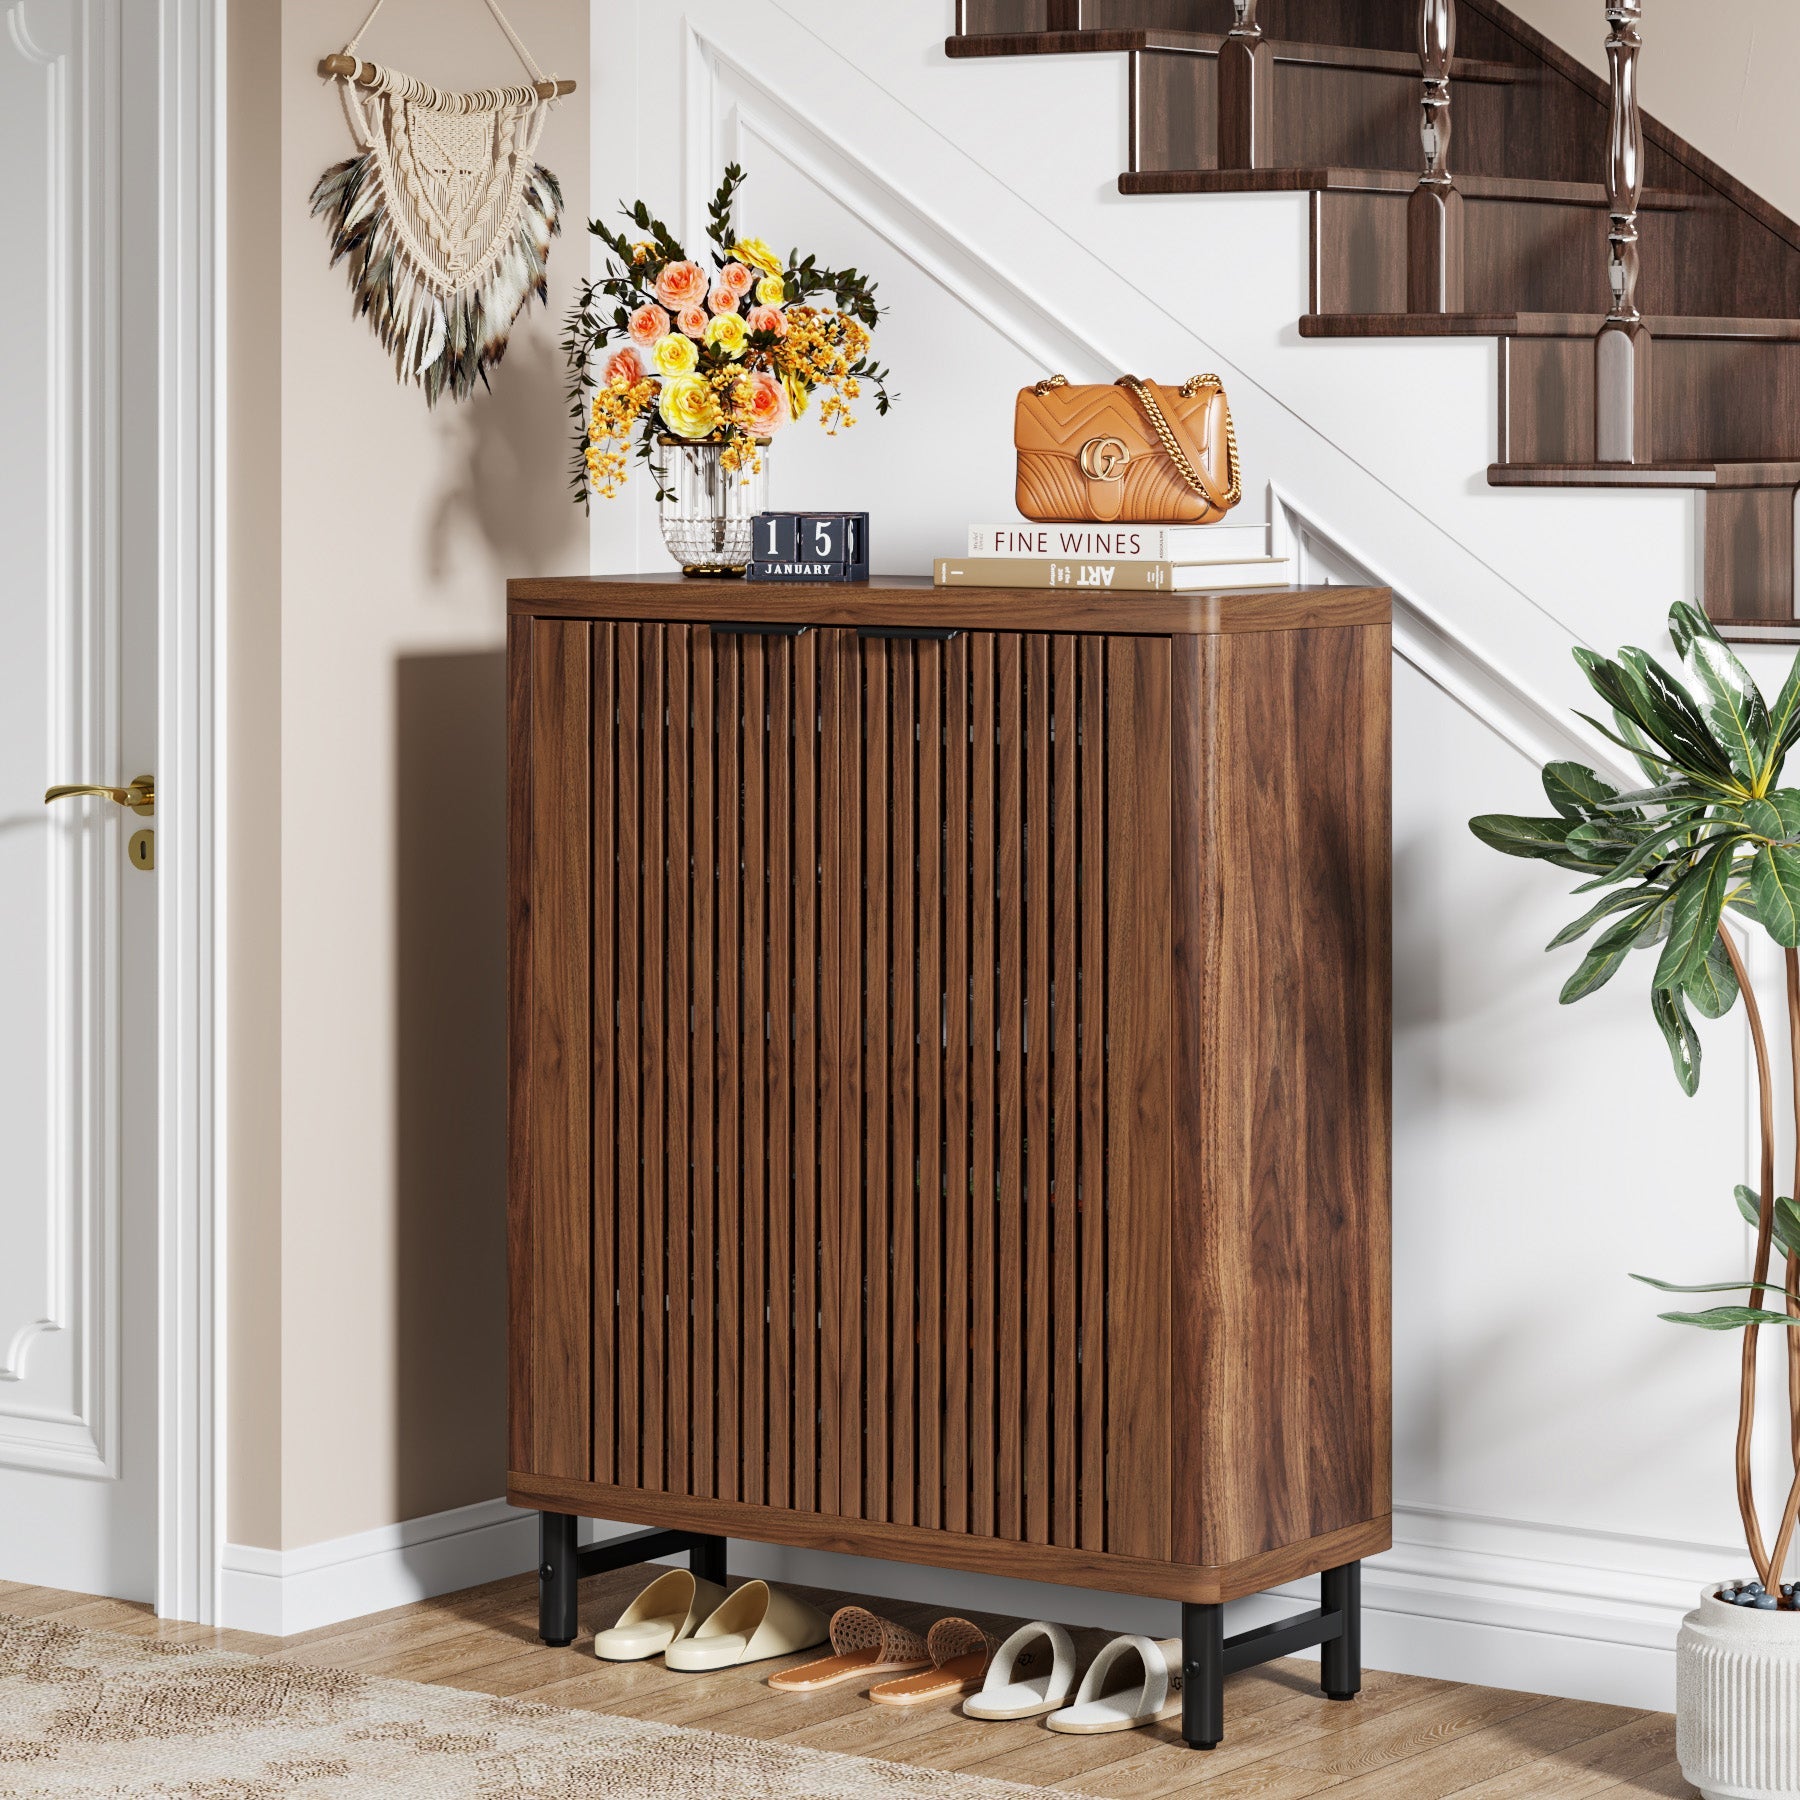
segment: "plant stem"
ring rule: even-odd
[[[1790,947],[1785,953],[1789,1023],[1796,1166],[1792,1194],[1800,1197],[1800,951]],[[1788,1381],[1792,1458],[1796,1476],[1800,1478],[1800,1331],[1790,1327],[1786,1332],[1788,1355]],[[1800,1288],[1795,1285],[1800,1274],[1800,1249],[1791,1245],[1786,1267],[1787,1309],[1791,1317],[1800,1317]],[[1779,1549],[1775,1555],[1778,1573],[1784,1557]]]
[[[1774,1119],[1772,1073],[1764,1025],[1749,974],[1729,930],[1722,922],[1718,933],[1744,997],[1756,1057],[1759,1087],[1761,1144],[1761,1179],[1758,1236],[1753,1280],[1760,1284],[1767,1280],[1771,1251],[1774,1192]],[[1739,1418],[1735,1457],[1738,1502],[1748,1545],[1759,1579],[1770,1592],[1778,1589],[1757,1514],[1753,1483],[1751,1455],[1756,1397],[1756,1353],[1759,1329],[1755,1324],[1745,1327],[1741,1369]]]

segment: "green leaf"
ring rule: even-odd
[[[1571,761],[1560,761],[1547,764],[1542,771],[1543,784],[1549,801],[1563,817],[1576,821],[1590,819],[1619,797],[1619,791],[1590,768]]]
[[[1766,846],[1757,851],[1751,867],[1751,888],[1758,920],[1776,943],[1786,948],[1800,947],[1800,851],[1778,846]]]
[[[1773,808],[1780,819],[1784,835],[1790,839],[1800,840],[1800,789],[1777,789],[1770,792],[1764,797],[1765,803]]]
[[[1784,1258],[1800,1250],[1800,1209],[1791,1198],[1777,1195],[1773,1207],[1771,1242]],[[1752,1229],[1760,1233],[1760,1200],[1756,1191],[1743,1184],[1738,1184],[1733,1191],[1739,1211]]]
[[[1798,654],[1770,711],[1771,748],[1765,767],[1765,788],[1778,778],[1788,753],[1800,738],[1800,654]]]
[[[1771,721],[1764,698],[1747,669],[1717,634],[1709,630],[1692,634],[1682,656],[1702,687],[1707,720],[1739,777],[1753,786],[1760,780],[1771,742]]]
[[[1502,853],[1518,857],[1556,861],[1560,866],[1582,869],[1591,868],[1590,863],[1567,850],[1567,838],[1573,826],[1569,820],[1562,818],[1531,818],[1509,815],[1485,815],[1469,820],[1470,830],[1479,840]]]
[[[1671,1283],[1634,1273],[1629,1278],[1661,1291],[1670,1293],[1703,1294],[1746,1291],[1763,1291],[1780,1293],[1787,1298],[1787,1290],[1778,1283],[1757,1283],[1746,1279],[1703,1285],[1687,1285]]]
[[[1678,655],[1685,660],[1693,643],[1704,638],[1721,641],[1720,635],[1710,619],[1700,608],[1689,602],[1677,602],[1671,608],[1668,622],[1670,634]]]
[[[1665,1313],[1658,1316],[1666,1321],[1713,1331],[1737,1330],[1750,1325],[1767,1325],[1787,1327],[1800,1327],[1800,1320],[1787,1314],[1746,1307],[1722,1306],[1698,1313]]]
[[[1581,917],[1560,931],[1545,948],[1553,951],[1579,939],[1603,919],[1617,912],[1642,905],[1647,892],[1642,888],[1615,889],[1604,896]]]
[[[1702,1017],[1712,1020],[1724,1017],[1735,1006],[1740,990],[1740,985],[1720,937],[1715,933],[1705,960],[1684,982],[1683,991]]]
[[[1690,1099],[1697,1091],[1701,1071],[1702,1049],[1697,1033],[1680,994],[1656,987],[1651,994],[1652,1011],[1668,1045],[1676,1077]]]
[[[1647,779],[1654,783],[1663,780],[1666,765],[1652,755],[1649,743],[1635,723],[1626,714],[1615,711],[1614,717],[1619,735],[1614,739],[1631,752]]]
[[[1734,762],[1732,744],[1720,742],[1723,732],[1704,715],[1685,686],[1644,651],[1628,647],[1620,652],[1620,664],[1628,680],[1636,682],[1644,729],[1682,759],[1717,777],[1745,776]]]
[[[1653,981],[1657,988],[1677,988],[1705,960],[1710,941],[1717,932],[1733,863],[1733,844],[1730,840],[1710,847],[1677,884],[1673,898],[1669,935]]]

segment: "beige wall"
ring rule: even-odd
[[[1800,65],[1800,7],[1787,0],[1654,0],[1645,9],[1641,82],[1644,104],[1652,113],[1793,218],[1800,218],[1800,127],[1789,96]],[[1516,13],[1595,69],[1604,72],[1605,21],[1602,0],[1507,0]]]
[[[583,97],[553,115],[539,155],[564,183],[565,230],[552,255],[552,301],[517,333],[489,394],[430,413],[417,390],[401,388],[350,298],[307,197],[320,172],[351,150],[342,113],[315,69],[367,10],[362,0],[233,0],[231,335],[233,382],[233,994],[230,1539],[278,1548],[494,1497],[504,1486],[503,1208],[504,1034],[503,582],[508,575],[585,567],[586,531],[567,493],[558,324],[585,259],[587,11],[584,0],[511,0],[508,13],[542,65],[583,79]],[[448,87],[516,80],[517,63],[480,0],[390,0],[362,49]]]

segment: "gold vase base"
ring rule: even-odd
[[[685,577],[694,578],[743,578],[747,572],[748,564],[692,564],[683,566],[682,572]]]

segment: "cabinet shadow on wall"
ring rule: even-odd
[[[395,967],[396,971],[396,1431],[394,1482],[401,1519],[495,1498],[505,1486],[505,1260],[506,926],[505,655],[495,650],[403,656],[396,663]]]

